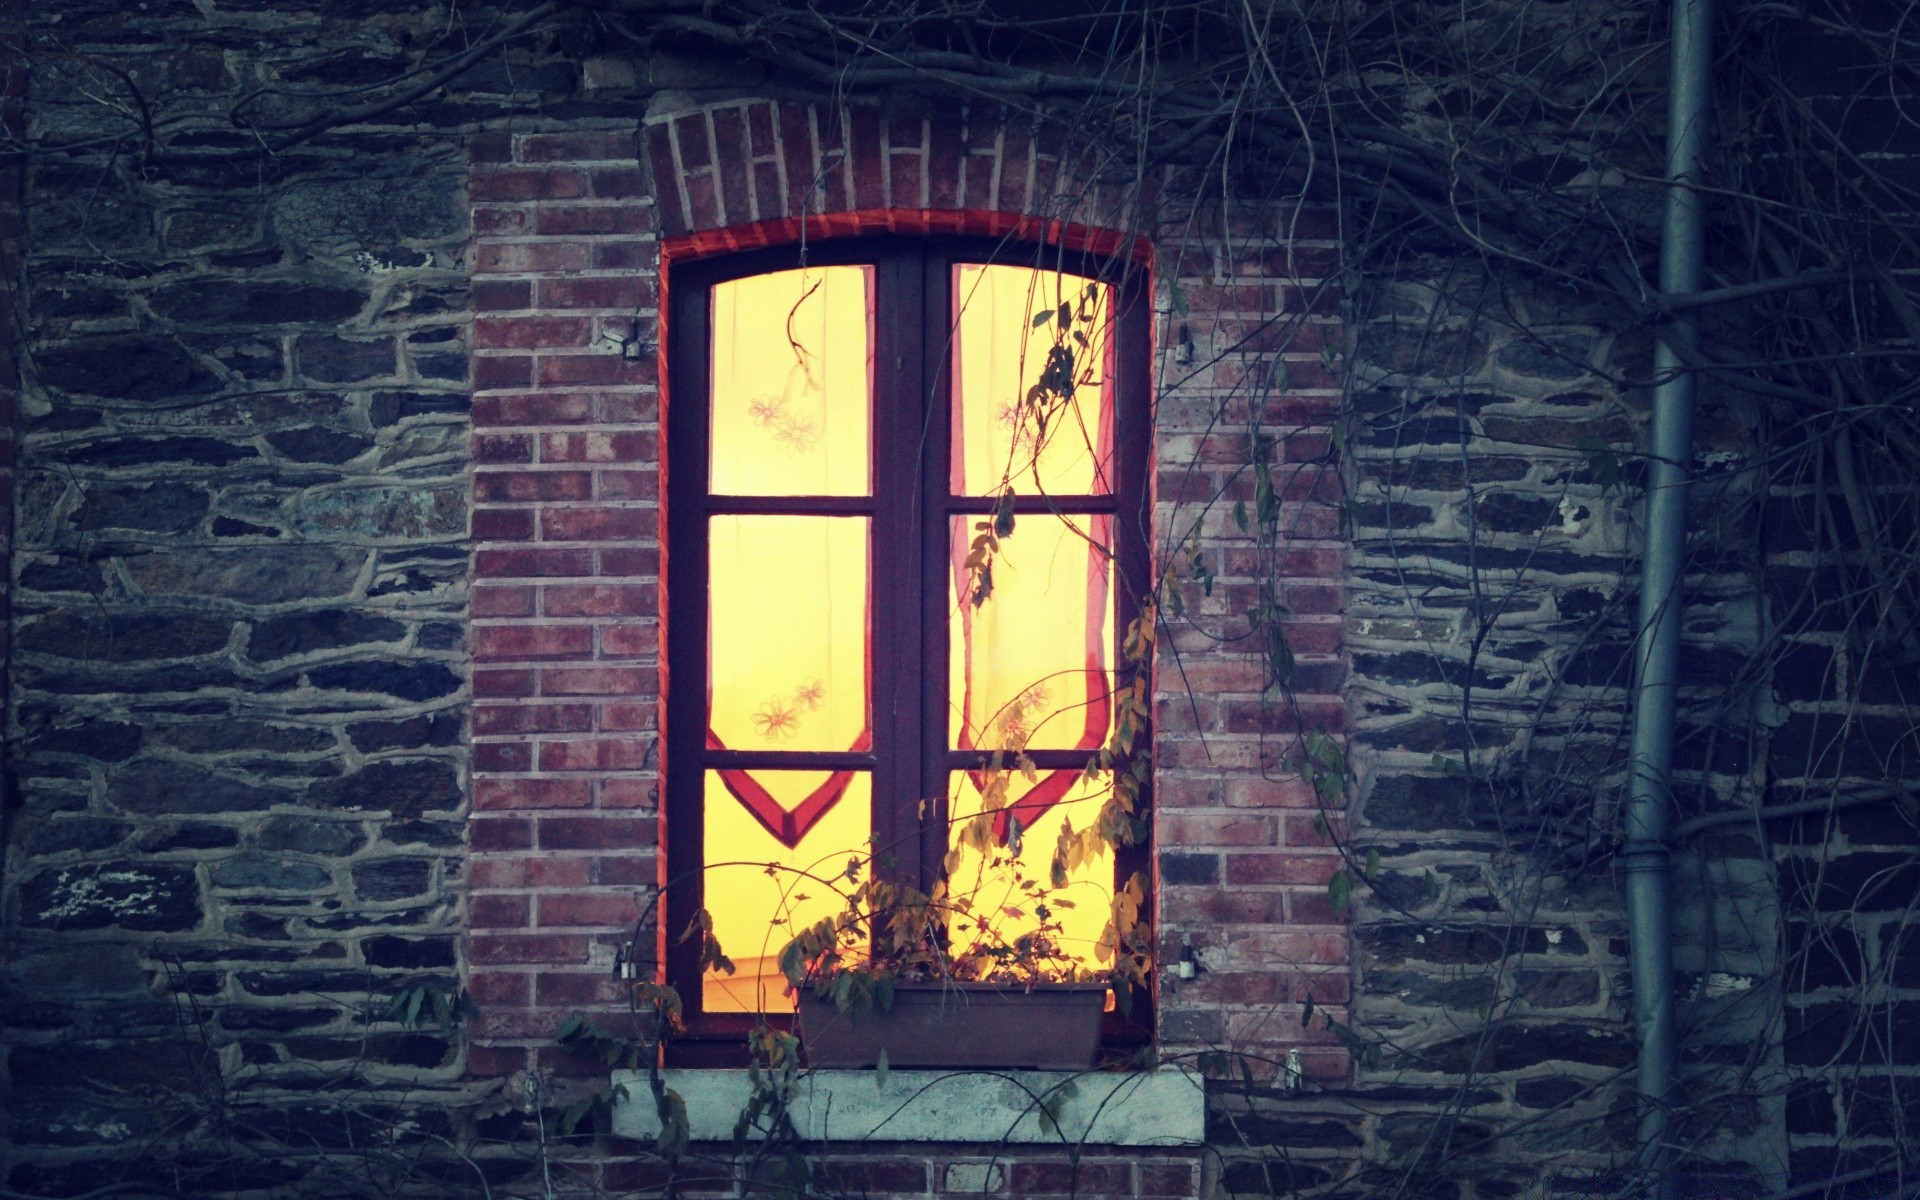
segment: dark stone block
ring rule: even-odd
[[[1788,1134],[1834,1136],[1838,1131],[1832,1093],[1826,1080],[1806,1079],[1790,1083],[1786,1093],[1785,1127]]]
[[[122,1044],[63,1043],[13,1047],[8,1057],[9,1074],[16,1086],[53,1083],[72,1086],[89,1083],[119,1088],[172,1087],[193,1094],[201,1073],[213,1068],[212,1049],[183,1038],[157,1040],[133,1054]]]
[[[417,354],[413,360],[415,374],[421,379],[463,382],[468,378],[469,358],[465,353]]]
[[[68,1005],[68,1020],[72,1017],[71,1005],[77,1000],[98,997],[123,997],[148,993],[150,975],[140,961],[137,948],[129,943],[93,943],[38,948],[18,947],[4,969],[9,992],[15,995],[56,996]]]
[[[381,693],[412,701],[425,701],[452,694],[461,688],[462,680],[446,666],[437,662],[406,663],[389,660],[372,660],[309,669],[305,674],[307,679],[314,687],[332,690]]]
[[[117,861],[46,870],[20,884],[19,907],[21,924],[27,927],[66,930],[98,929],[111,926],[140,931],[178,931],[198,927],[202,918],[199,884],[191,867],[132,861]]]
[[[270,434],[265,438],[271,446],[282,455],[295,461],[343,464],[365,453],[373,444],[371,438],[318,426],[308,426]]]
[[[1427,831],[1446,829],[1495,829],[1498,823],[1491,801],[1482,787],[1470,787],[1467,780],[1458,776],[1440,777],[1394,775],[1377,779],[1365,800],[1364,815],[1368,823],[1385,828]]]
[[[366,842],[366,832],[356,823],[294,816],[274,817],[261,828],[255,839],[256,845],[265,850],[289,851],[328,856],[348,855],[360,849]]]
[[[459,737],[461,722],[458,714],[442,712],[422,715],[398,721],[363,722],[348,726],[347,733],[355,748],[365,754],[392,749],[412,749],[455,745]]]
[[[120,337],[83,340],[37,352],[34,361],[39,382],[62,391],[136,401],[150,401],[189,395],[204,395],[220,390],[219,377],[178,344],[160,337]]]
[[[1920,1002],[1880,1004],[1831,1002],[1787,1007],[1783,1044],[1788,1065],[1821,1066],[1838,1062],[1920,1064]]]
[[[454,943],[451,937],[410,938],[391,935],[380,935],[365,939],[362,945],[365,961],[372,967],[419,969],[450,967],[455,965]]]
[[[21,841],[22,848],[27,855],[36,857],[79,851],[99,851],[118,845],[132,831],[133,826],[127,822],[83,818],[70,820],[52,820],[36,822],[27,827]]]
[[[1867,970],[1860,946],[1851,927],[1845,924],[1824,927],[1802,921],[1792,921],[1785,925],[1786,951],[1784,975],[1788,988],[1798,993],[1828,987],[1852,988],[1863,984],[1867,978]]]
[[[1576,971],[1546,971],[1523,969],[1517,973],[1519,996],[1535,1009],[1553,1009],[1586,1006],[1598,1003],[1600,990],[1598,973],[1590,970]]]
[[[423,859],[389,859],[355,864],[352,873],[356,894],[364,901],[389,901],[419,896],[429,891],[432,877],[432,861]]]
[[[85,559],[69,556],[63,556],[50,560],[44,559],[27,563],[20,570],[20,585],[23,590],[31,592],[85,592],[95,596],[104,590],[104,581],[98,565]]]
[[[276,972],[243,971],[235,974],[235,980],[248,995],[267,997],[306,994],[334,994],[357,995],[366,991],[368,981],[364,971],[331,971],[323,972],[291,970]]]
[[[258,940],[279,941],[290,941],[289,918],[260,912],[243,911],[228,914],[223,923],[224,931],[236,937]]]
[[[1515,1071],[1549,1062],[1571,1062],[1603,1067],[1624,1067],[1636,1060],[1633,1040],[1624,1033],[1574,1024],[1528,1025],[1506,1021],[1485,1036],[1474,1034],[1453,1038],[1409,1052],[1407,1066],[1459,1074],[1470,1070],[1491,1071]]]
[[[1233,1161],[1226,1164],[1221,1173],[1220,1181],[1223,1190],[1234,1194],[1285,1197],[1327,1184],[1333,1177],[1331,1171],[1323,1166],[1278,1156],[1257,1161]]]
[[[1588,1082],[1563,1076],[1521,1081],[1515,1085],[1515,1099],[1521,1106],[1533,1109],[1548,1109],[1569,1102],[1593,1089],[1594,1085]]]
[[[1434,519],[1434,510],[1431,506],[1389,501],[1360,501],[1353,504],[1349,510],[1354,526],[1367,530],[1407,530],[1428,524]]]
[[[65,450],[61,457],[72,463],[109,467],[124,467],[158,463],[188,463],[211,466],[226,466],[238,461],[259,458],[258,451],[251,446],[208,437],[175,436],[151,438],[118,438],[76,445]]]
[[[195,528],[206,517],[210,504],[210,495],[205,487],[181,483],[117,486],[94,484],[87,486],[84,502],[73,519],[78,527],[91,530],[126,529],[153,532],[182,532]]]
[[[288,1032],[331,1023],[342,1016],[341,1010],[333,1007],[280,1008],[228,1007],[220,1011],[221,1026],[230,1031],[251,1031]]]
[[[224,650],[229,640],[231,622],[207,615],[120,614],[102,615],[72,611],[63,611],[23,621],[15,635],[20,649],[66,658],[118,662],[194,657]]]
[[[79,755],[106,762],[120,762],[132,756],[139,748],[143,733],[138,726],[103,720],[92,720],[68,727],[33,732],[23,740],[26,753],[58,753]]]
[[[1890,983],[1897,987],[1908,988],[1920,988],[1920,930],[1912,930],[1906,921],[1894,920],[1880,926],[1880,961]]]
[[[393,173],[328,179],[292,186],[274,201],[272,212],[275,227],[301,243],[314,246],[383,248],[414,240],[442,238],[458,234],[466,228],[466,208],[459,177],[422,171],[422,164],[397,157],[390,160]]]
[[[148,853],[231,848],[238,845],[239,837],[238,831],[228,826],[199,823],[189,823],[150,831],[141,838],[138,844],[140,849]]]
[[[1632,664],[1630,644],[1595,642],[1577,651],[1566,660],[1560,671],[1560,680],[1564,683],[1580,686],[1623,687],[1631,680]]]
[[[1337,1120],[1313,1118],[1296,1118],[1214,1109],[1209,1111],[1207,1119],[1207,1141],[1214,1144],[1322,1148],[1358,1147],[1364,1143],[1350,1124]]]
[[[236,750],[253,750],[274,753],[302,754],[324,751],[336,745],[334,735],[326,729],[270,724],[257,721],[222,719],[213,721],[197,720],[186,723],[152,726],[147,733],[153,741],[193,753],[217,753]]]
[[[404,820],[388,822],[382,829],[379,840],[384,845],[399,847],[420,845],[444,849],[459,847],[464,843],[464,829],[459,823],[449,821]]]
[[[1361,925],[1355,929],[1355,936],[1380,963],[1399,965],[1410,960],[1446,964],[1489,964],[1517,954],[1544,955],[1551,946],[1546,928],[1534,926],[1485,925],[1481,926],[1406,924]],[[1561,931],[1562,945],[1572,931]]]
[[[398,641],[405,636],[406,628],[400,621],[349,610],[324,610],[269,619],[255,625],[248,642],[248,656],[257,661],[266,662],[316,650],[366,644]]]
[[[305,379],[322,382],[352,382],[390,376],[397,372],[396,345],[391,339],[368,341],[323,335],[299,338],[296,353],[300,373]]]
[[[420,760],[372,763],[354,774],[312,785],[307,798],[313,805],[352,810],[382,810],[405,816],[417,816],[423,811],[442,811],[457,808],[463,798],[453,763],[439,760]]]
[[[1472,505],[1472,516],[1476,527],[1484,531],[1536,533],[1550,525],[1558,526],[1561,520],[1557,504],[1552,500],[1508,492],[1495,492],[1479,497]],[[1463,502],[1462,511],[1463,522],[1467,510]]]
[[[386,427],[407,419],[431,415],[467,413],[471,407],[470,397],[465,394],[422,392],[375,391],[372,395],[369,409],[371,422],[377,427]]]
[[[307,892],[331,889],[331,875],[323,866],[301,860],[269,855],[244,855],[221,862],[215,867],[212,878],[215,885],[224,888],[281,890]]]
[[[1593,588],[1576,587],[1557,592],[1554,598],[1557,613],[1564,620],[1589,620],[1607,612],[1611,607],[1616,614],[1625,611],[1614,603],[1614,598],[1607,593]]]
[[[265,526],[223,516],[215,518],[212,527],[213,534],[217,537],[278,537],[283,535],[283,531]]]
[[[194,764],[162,759],[136,760],[116,772],[109,781],[108,800],[125,812],[147,815],[260,811],[292,800],[294,795],[281,788],[257,785],[206,770]]]
[[[1780,860],[1783,886],[1822,912],[1888,912],[1905,910],[1920,891],[1920,854],[1896,851],[1869,851],[1829,857],[1798,855]]]
[[[1365,973],[1362,989],[1366,994],[1396,997],[1408,1003],[1458,1011],[1472,1011],[1493,1003],[1497,996],[1497,981],[1490,972],[1461,975],[1452,972],[1438,973],[1428,970],[1404,970],[1382,969],[1369,966]]]
[[[1456,688],[1470,685],[1479,689],[1498,690],[1512,682],[1512,675],[1497,673],[1462,662],[1437,657],[1430,653],[1410,651],[1388,655],[1356,654],[1352,662],[1356,675],[1384,682],[1406,684],[1440,683]]]
[[[274,282],[209,279],[175,283],[158,288],[149,298],[149,304],[159,316],[187,325],[340,324],[356,316],[369,300],[365,290],[321,285],[308,282]]]

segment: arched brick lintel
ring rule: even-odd
[[[876,210],[757,221],[743,226],[724,226],[663,239],[659,245],[662,264],[727,253],[816,240],[888,233],[923,235],[976,235],[1050,246],[1146,265],[1151,259],[1151,244],[1143,237],[1032,216],[996,212]]]
[[[901,115],[870,105],[834,106],[748,99],[650,115],[642,128],[643,163],[650,176],[664,257],[706,254],[791,242],[801,238],[883,232],[961,232],[1010,237],[1144,259],[1144,239],[1104,231],[1137,229],[1142,197],[1137,186],[1092,181],[1087,142],[1070,142],[1064,126],[1005,117],[994,105],[970,106],[956,115]]]

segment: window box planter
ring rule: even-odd
[[[862,1069],[878,1066],[883,1049],[890,1068],[936,1068],[991,1067],[1077,1070],[1091,1066],[1098,1049],[1100,1022],[1108,989],[1105,983],[1038,985],[1029,990],[1016,985],[980,983],[896,984],[891,1008],[852,1014],[840,1012],[832,1002],[804,993],[799,1004],[801,1046],[810,1068]]]

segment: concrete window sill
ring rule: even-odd
[[[872,1071],[817,1070],[802,1077],[791,1110],[796,1128],[806,1140],[845,1142],[925,1142],[999,1144],[1070,1144],[1174,1147],[1199,1145],[1204,1141],[1205,1095],[1201,1076],[1175,1067],[1143,1072],[1107,1073],[1046,1071],[902,1070],[889,1072],[883,1084]],[[694,1141],[728,1141],[752,1090],[746,1070],[683,1070],[664,1071],[665,1083],[685,1100]],[[612,1129],[616,1136],[646,1140],[657,1135],[658,1122],[645,1073],[616,1071],[612,1082],[626,1086],[630,1096],[612,1109]],[[1042,1102],[1054,1110],[1058,1126],[1043,1117]]]

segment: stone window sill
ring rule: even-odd
[[[1204,1141],[1205,1095],[1201,1076],[1175,1067],[1131,1073],[1041,1071],[895,1070],[880,1083],[874,1071],[818,1070],[801,1077],[791,1111],[796,1128],[806,1140],[845,1142],[923,1142],[999,1144],[1073,1144],[1157,1147],[1197,1146]],[[693,1141],[728,1141],[752,1089],[747,1070],[682,1069],[663,1072],[665,1081],[686,1103]],[[630,1093],[612,1111],[612,1132],[623,1138],[651,1140],[659,1128],[645,1073],[616,1071],[612,1078]],[[1045,1119],[1042,1102],[1054,1110],[1058,1125]]]

